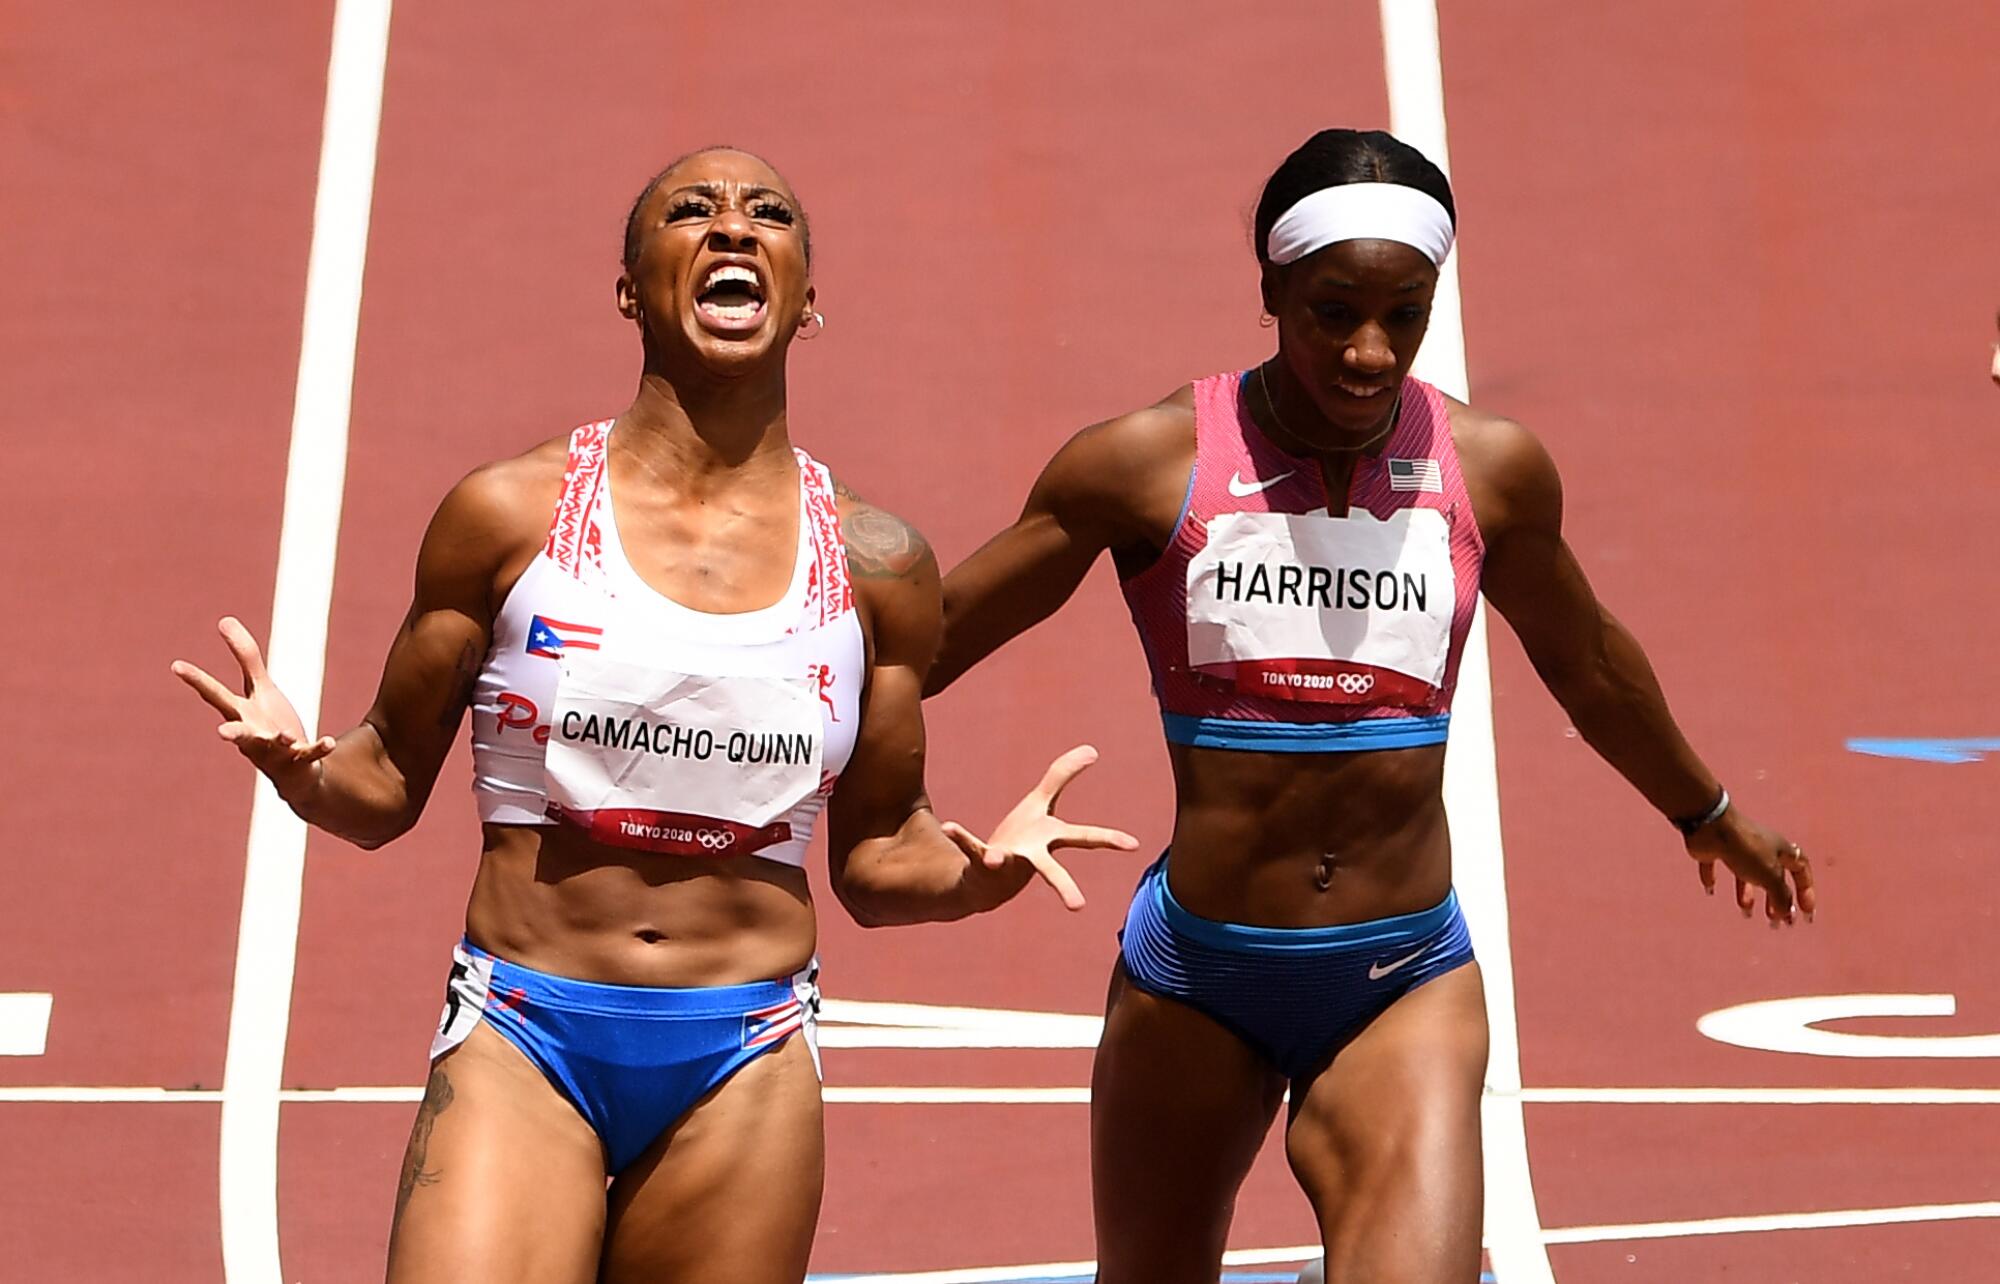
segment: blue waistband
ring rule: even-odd
[[[1431,909],[1358,923],[1306,928],[1276,928],[1221,922],[1196,915],[1177,902],[1168,885],[1165,856],[1147,874],[1162,915],[1175,933],[1210,947],[1244,953],[1278,953],[1419,941],[1438,933],[1460,913],[1455,888],[1441,901]]]
[[[494,989],[517,988],[527,1000],[545,1008],[619,1016],[669,1018],[734,1016],[797,998],[788,981],[774,980],[713,987],[646,987],[586,981],[554,975],[516,964],[486,952],[466,939],[461,948],[473,959],[492,960]]]
[[[1167,741],[1195,747],[1279,752],[1320,753],[1393,749],[1440,744],[1446,742],[1450,719],[1449,712],[1422,716],[1376,718],[1343,722],[1305,723],[1239,720],[1162,712]]]

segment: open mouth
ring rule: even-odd
[[[699,313],[718,328],[731,331],[746,330],[755,327],[764,312],[766,303],[763,282],[754,270],[738,264],[722,264],[712,269],[703,281],[696,295],[696,306]]]
[[[1333,386],[1346,395],[1358,399],[1369,399],[1381,396],[1391,390],[1388,385],[1368,385],[1342,380],[1336,380]]]

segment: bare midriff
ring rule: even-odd
[[[698,858],[607,847],[558,826],[486,825],[481,860],[467,910],[467,935],[476,946],[516,964],[568,978],[601,983],[659,987],[721,986],[788,977],[806,967],[816,947],[816,919],[803,869],[753,857]]]
[[[1176,901],[1201,918],[1258,926],[1301,928],[1350,924],[1430,909],[1444,899],[1450,888],[1450,845],[1441,793],[1444,746],[1323,754],[1269,753],[1170,745],[1177,799],[1169,883]]]

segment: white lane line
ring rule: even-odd
[[[1725,1234],[1755,1233],[1995,1218],[2000,1216],[2000,1202],[1970,1203],[1769,1215],[1691,1221],[1589,1226],[1547,1230],[1546,1243],[1561,1244],[1631,1241]],[[1097,1265],[1089,1260],[916,1272],[839,1276],[839,1284],[1006,1284],[1018,1281],[1091,1276]],[[1231,1267],[1290,1263],[1319,1257],[1321,1248],[1317,1244],[1229,1252],[1222,1263]],[[1494,1277],[1506,1281],[1496,1262]]]
[[[2000,1217],[2000,1203],[1983,1202],[1727,1218],[1697,1221],[1575,1227],[1550,1230],[1546,1234],[1548,1243],[1566,1244],[1671,1238],[1723,1234],[1752,1233],[1993,1218]],[[1088,1260],[932,1271],[838,1276],[839,1284],[1006,1284],[1011,1281],[1090,1276],[1097,1265]],[[1320,1256],[1318,1244],[1229,1252],[1222,1263],[1231,1267],[1292,1263]]]
[[[1087,1277],[1095,1274],[1097,1262],[1085,1260],[916,1272],[837,1276],[838,1284],[1006,1284],[1017,1281]],[[1320,1256],[1321,1246],[1316,1244],[1273,1249],[1233,1250],[1224,1254],[1222,1264],[1226,1267],[1295,1263]]]
[[[1704,1220],[1572,1227],[1547,1231],[1547,1243],[1562,1244],[1661,1239],[1716,1235],[2000,1218],[2000,1202],[1981,1202],[1733,1217]]]
[[[1874,1088],[1802,1088],[1768,1087],[1716,1088],[1636,1087],[1632,1088],[1527,1088],[1520,1094],[1523,1101],[1536,1104],[1699,1105],[1749,1104],[1772,1105],[2000,1105],[2000,1089],[1896,1087]]]
[[[990,1088],[945,1086],[863,1086],[823,1088],[823,1100],[829,1104],[913,1105],[1011,1105],[1088,1104],[1090,1096],[1087,1086]],[[0,1087],[0,1102],[121,1102],[222,1101],[225,1094],[215,1090],[171,1090],[149,1087]],[[323,1089],[288,1089],[277,1092],[276,1099],[283,1103],[416,1103],[424,1094],[420,1086],[352,1086]]]
[[[1443,786],[1454,851],[1454,879],[1481,964],[1491,1039],[1482,1114],[1485,1202],[1483,1237],[1497,1277],[1511,1284],[1554,1284],[1533,1193],[1520,1097],[1521,1077],[1498,793],[1484,605],[1479,603],[1460,665]],[[1437,14],[1434,0],[1379,0],[1392,133],[1416,147],[1449,175],[1450,167]],[[1431,322],[1413,373],[1464,401],[1469,395],[1459,282],[1462,249],[1446,261],[1434,299]]]
[[[351,1086],[326,1089],[297,1089],[285,1090],[280,1093],[281,1100],[287,1103],[322,1103],[326,1102],[371,1104],[388,1103],[416,1103],[422,1099],[424,1089],[420,1086],[399,1086]]]
[[[1100,1040],[1104,1018],[1098,1015],[835,999],[824,999],[817,1037],[824,1048],[1094,1048]]]
[[[317,725],[324,673],[325,645],[344,482],[354,362],[391,8],[391,0],[336,0],[300,352],[268,650],[270,670],[309,727]],[[220,1130],[220,1215],[225,1277],[231,1284],[282,1284],[278,1237],[277,1146],[279,1099],[295,962],[306,839],[305,827],[259,777],[251,814],[224,1078]]]
[[[1083,1261],[1052,1262],[995,1267],[983,1267],[914,1272],[840,1276],[838,1284],[1007,1284],[1012,1281],[1041,1280],[1051,1278],[1089,1277],[1095,1274],[1095,1261]]]
[[[1547,1243],[1564,1244],[1629,1241],[1715,1235],[2000,1218],[2000,1202],[1969,1203],[1739,1217],[1694,1221],[1591,1226],[1547,1230]],[[1089,1260],[917,1272],[840,1276],[838,1284],[1006,1284],[1017,1281],[1091,1276],[1097,1265]],[[1228,1252],[1222,1261],[1225,1266],[1249,1266],[1296,1262],[1320,1256],[1318,1244]],[[1506,1281],[1496,1262],[1494,1277]]]
[[[0,992],[0,1056],[40,1056],[45,1053],[52,1008],[52,994],[37,992]]]
[[[1816,1088],[1552,1087],[1524,1089],[1517,1098],[1531,1104],[1677,1105],[1770,1105],[1901,1106],[2000,1105],[2000,1088]],[[830,1104],[923,1105],[1087,1105],[1091,1093],[1086,1085],[1058,1086],[855,1085],[824,1088],[824,1100]],[[154,1086],[0,1085],[0,1102],[154,1102],[221,1101],[223,1094],[216,1089],[170,1089]],[[280,1090],[280,1102],[416,1103],[424,1091],[416,1084]]]
[[[827,1104],[956,1105],[987,1104],[1089,1104],[1091,1090],[1086,1086],[1062,1087],[967,1087],[945,1086],[917,1087],[837,1086],[823,1088],[823,1099]]]
[[[150,1086],[0,1086],[0,1103],[120,1103],[219,1102],[223,1096],[219,1090],[211,1089],[174,1090]]]

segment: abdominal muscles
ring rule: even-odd
[[[1177,807],[1169,872],[1174,898],[1196,915],[1221,921],[1272,927],[1311,927],[1353,923],[1429,909],[1442,900],[1450,888],[1450,845],[1441,796],[1443,745],[1335,754],[1262,753],[1172,745]]]
[[[667,987],[734,985],[789,976],[807,966],[816,945],[816,924],[804,870],[751,856],[687,857],[605,846],[565,826],[488,825],[467,915],[467,932],[476,945],[512,962],[568,978],[605,983]]]

